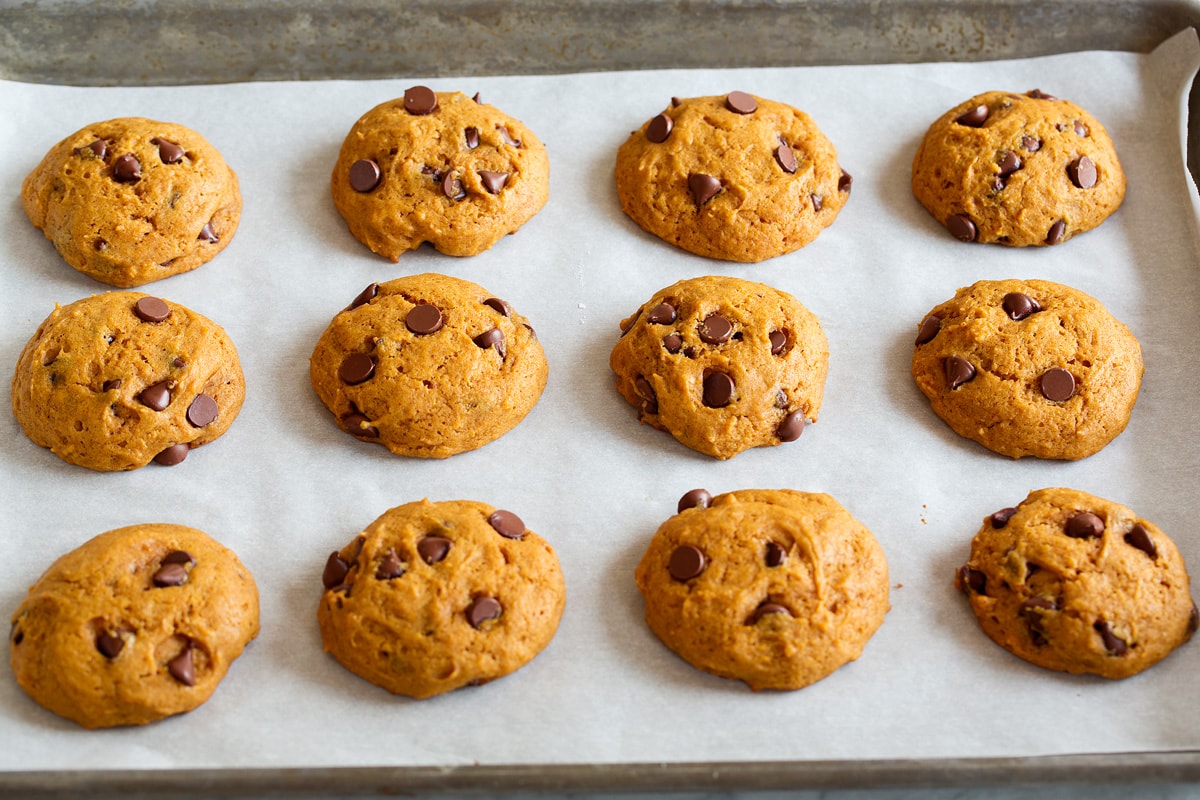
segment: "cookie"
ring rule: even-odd
[[[859,656],[890,610],[888,572],[885,556],[874,535],[829,495],[785,490],[743,490],[711,497],[705,490],[692,490],[679,501],[678,512],[659,527],[635,571],[636,584],[644,599],[646,623],[665,645],[696,668],[721,677],[742,680],[752,689],[796,690],[824,678]]]
[[[912,188],[917,199],[953,236],[965,242],[996,243],[1016,247],[1056,245],[1099,225],[1122,204],[1127,184],[1114,145],[1103,125],[1079,106],[1037,90],[1022,94],[994,91],[977,95],[946,112],[929,127],[913,159]]]
[[[640,420],[669,433],[690,449],[725,460],[749,448],[795,441],[819,413],[828,366],[828,343],[817,318],[791,295],[763,284],[730,277],[708,276],[680,281],[658,292],[620,325],[622,333],[609,357],[619,393],[637,409]]]
[[[530,324],[507,303],[472,282],[430,273],[370,285],[334,318],[317,343],[310,360],[310,379],[316,394],[346,432],[363,441],[378,443],[399,455],[440,459],[480,447],[510,431],[534,408],[547,382],[548,367],[543,350]]]
[[[9,658],[19,685],[40,705],[87,728],[140,725],[195,709],[209,698],[232,664],[259,631],[259,598],[254,578],[234,553],[201,531],[174,524],[140,524],[105,532],[56,560],[34,584],[12,618]]]
[[[91,296],[57,308],[42,322],[19,356],[12,384],[12,407],[17,420],[29,438],[67,462],[99,471],[131,470],[154,462],[168,466],[184,461],[190,449],[212,442],[227,431],[240,411],[246,391],[236,347],[221,326],[182,305],[140,293],[120,291]]]
[[[491,106],[458,92],[434,92],[422,85],[407,89],[403,97],[385,102],[368,111],[354,124],[343,143],[331,179],[333,201],[353,236],[374,252],[395,262],[404,253],[427,242],[441,252],[453,256],[472,256],[489,249],[505,235],[514,233],[547,203],[549,186],[549,159],[543,143],[523,123]]]
[[[670,105],[631,134],[616,152],[615,183],[623,211],[644,230],[689,252],[706,257],[738,262],[757,262],[794,251],[813,241],[837,216],[850,194],[851,178],[838,164],[836,149],[807,114],[786,104],[735,91],[727,95],[672,100]]]
[[[980,281],[958,291],[954,298],[935,307],[919,324],[912,362],[912,377],[935,411],[955,432],[1005,456],[1077,460],[1099,451],[1125,429],[1138,395],[1144,366],[1138,339],[1095,299],[1074,288],[1043,280]]]
[[[1017,507],[1002,509],[985,518],[972,542],[969,560],[955,573],[955,586],[964,592],[984,632],[1005,650],[1039,667],[1071,673],[1089,673],[1113,679],[1126,678],[1151,667],[1193,636],[1200,618],[1190,595],[1190,580],[1182,555],[1164,532],[1123,505],[1072,489],[1048,488],[1032,492]]]
[[[322,575],[324,590],[317,612],[324,649],[350,671],[392,693],[423,699],[467,686],[480,685],[509,674],[528,663],[551,643],[565,606],[565,584],[557,557],[551,545],[526,527],[517,514],[472,501],[431,502],[425,499],[388,510],[339,551],[330,554]]]
[[[237,177],[218,150],[198,133],[181,125],[142,118],[120,118],[88,125],[55,145],[22,183],[21,201],[32,224],[42,230],[68,265],[102,283],[126,289],[195,269],[212,259],[230,243],[238,227],[242,204]]]

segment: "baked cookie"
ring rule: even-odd
[[[501,678],[524,666],[548,645],[555,633],[565,605],[565,583],[554,549],[511,512],[472,501],[420,502],[399,506],[384,513],[346,546],[330,555],[323,571],[324,592],[317,611],[324,649],[351,672],[394,693],[420,699]]]
[[[1006,456],[1074,460],[1096,453],[1125,429],[1138,395],[1144,364],[1138,340],[1095,299],[1071,287],[1042,280],[981,281],[958,291],[954,298],[935,307],[918,326],[911,373],[935,411],[956,433]]]
[[[766,285],[731,277],[707,276],[679,282],[661,290],[621,324],[622,334],[609,356],[618,392],[637,409],[640,420],[665,431],[693,450],[725,460],[749,448],[795,441],[808,423],[818,418],[828,366],[828,342],[817,318],[791,295]]]
[[[843,665],[858,658],[889,610],[888,570],[885,556],[875,537],[831,496],[787,490],[747,490],[712,496],[704,490],[692,490],[679,501],[678,513],[660,526],[635,571],[636,583],[644,599],[646,623],[665,645],[695,667],[721,677],[742,680],[753,689],[799,689],[824,678]]]
[[[13,413],[28,437],[69,463],[100,471],[133,470],[152,462],[170,466],[185,460],[189,450],[217,439],[230,427],[242,407],[246,387],[237,352],[226,332],[214,322],[181,305],[136,292],[109,292],[57,307],[38,327],[19,357],[12,384]]]
[[[839,166],[834,146],[806,113],[785,104],[737,91],[726,95],[672,100],[669,106],[630,135],[617,151],[615,174],[617,191],[623,211],[646,231],[691,253],[727,261],[756,262],[797,250],[815,239],[837,216],[849,196],[851,177]]]
[[[441,252],[453,256],[471,256],[487,250],[505,235],[514,233],[543,207],[549,196],[549,161],[544,145],[524,124],[491,106],[458,92],[434,92],[423,85],[407,89],[404,96],[375,106],[354,124],[343,143],[331,179],[333,201],[353,236],[374,252],[395,262],[401,254],[428,242]]]
[[[955,586],[964,592],[986,635],[1013,654],[1040,667],[1072,673],[1090,673],[1114,679],[1127,677],[1149,668],[1192,637],[1200,620],[1190,594],[1189,578],[1184,561],[1170,537],[1123,505],[1072,489],[1050,488],[1032,492],[1016,508],[1006,508],[987,516],[973,540],[969,561],[955,573]]]
[[[237,177],[217,150],[197,132],[181,125],[140,118],[120,118],[88,125],[55,145],[24,181],[20,199],[31,222],[42,231],[69,265],[98,281],[117,287],[133,287],[191,270],[211,260],[230,243],[239,224],[242,204]]]
[[[912,191],[933,217],[961,241],[1023,246],[1056,245],[1099,225],[1122,204],[1127,184],[1113,143],[1102,124],[1079,106],[1036,90],[1021,94],[995,91],[977,95],[948,111],[930,126],[913,160]]]
[[[141,524],[105,532],[56,560],[31,588],[13,616],[10,637],[10,661],[19,685],[40,705],[87,728],[139,725],[195,709],[209,698],[234,661],[259,631],[259,597],[254,579],[235,554],[199,530],[172,524]]]

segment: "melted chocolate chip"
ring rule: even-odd
[[[698,329],[698,334],[701,340],[708,344],[720,344],[729,340],[733,332],[733,326],[726,318],[715,312],[705,317]]]
[[[1127,643],[1113,633],[1110,623],[1104,620],[1098,620],[1094,623],[1093,627],[1100,636],[1106,650],[1113,656],[1123,656],[1127,654],[1129,648]]]
[[[178,464],[185,460],[189,452],[190,448],[188,444],[184,443],[178,443],[168,447],[156,455],[153,460],[156,463],[163,466],[173,466]]]
[[[377,438],[381,435],[378,428],[371,424],[371,420],[365,415],[360,412],[353,411],[344,416],[341,421],[344,429],[349,433],[357,437],[370,438]]]
[[[1039,89],[1033,89],[1026,93],[1029,98],[1040,99],[1050,101],[1056,101],[1058,98]]]
[[[928,343],[934,339],[940,330],[941,319],[935,315],[929,315],[921,323],[919,327],[915,342],[917,346]]]
[[[1141,551],[1147,555],[1154,561],[1157,557],[1157,548],[1146,527],[1140,523],[1136,523],[1124,537],[1124,541],[1131,546]]]
[[[990,515],[989,519],[993,528],[998,529],[1004,528],[1010,520],[1016,513],[1017,509],[1012,507],[1008,507],[999,510]]]
[[[983,125],[987,120],[990,114],[987,104],[981,104],[959,115],[955,120],[958,124],[970,127],[977,128]]]
[[[107,155],[107,142],[103,140],[98,139],[87,145],[77,148],[74,152],[78,155],[86,157],[92,157],[104,160]]]
[[[342,585],[350,569],[350,565],[342,559],[336,550],[330,554],[325,565],[322,576],[322,581],[323,585],[327,590]]]
[[[413,307],[406,316],[405,323],[408,330],[417,335],[427,335],[432,334],[440,330],[444,324],[443,316],[438,308],[432,304],[422,303]]]
[[[810,200],[814,213],[819,213],[823,207],[823,198],[815,193],[810,195]]]
[[[635,381],[635,387],[638,395],[643,399],[642,410],[648,414],[657,414],[658,408],[656,393],[651,384],[642,376],[638,376]]]
[[[757,102],[754,97],[744,92],[739,91],[735,91],[726,96],[725,107],[731,111],[743,115],[751,114],[757,110]]]
[[[174,164],[180,162],[183,158],[185,153],[184,149],[177,144],[161,137],[156,137],[151,139],[151,143],[158,146],[160,160],[165,164]]]
[[[852,176],[843,169],[842,169],[840,173],[838,184],[838,189],[840,192],[847,193],[851,191],[853,180]]]
[[[1073,129],[1078,136],[1085,138],[1089,135],[1089,130],[1085,123],[1081,120],[1075,120],[1073,124]]]
[[[188,571],[184,563],[163,563],[152,577],[153,584],[158,587],[173,587],[180,586],[187,582],[188,578]]]
[[[1002,151],[999,163],[999,177],[1006,178],[1021,168],[1023,165],[1022,161],[1016,153],[1010,150]]]
[[[374,282],[370,284],[354,298],[346,310],[351,310],[368,303],[378,295],[379,291],[379,284]]]
[[[970,381],[976,376],[976,368],[964,358],[957,356],[950,356],[945,359],[944,366],[945,378],[949,389],[953,390]]]
[[[464,131],[464,139],[466,147],[470,150],[476,149],[480,143],[480,137],[478,129],[474,127],[467,127]]]
[[[438,101],[435,93],[429,88],[425,86],[415,86],[405,90],[403,101],[405,110],[410,114],[421,116],[430,114],[438,108]]]
[[[102,391],[106,392],[116,390],[120,388],[122,384],[122,380],[118,378],[104,381],[102,385]]]
[[[774,152],[775,159],[779,166],[788,174],[794,174],[798,166],[794,153],[790,146],[785,143],[781,143]],[[815,211],[821,210],[816,207]]]
[[[121,183],[130,183],[138,181],[142,177],[141,164],[135,156],[127,153],[120,156],[114,161],[112,169],[112,175],[114,180]]]
[[[769,541],[766,546],[765,551],[764,561],[767,567],[772,568],[782,565],[786,559],[786,551],[783,546],[773,541]]]
[[[967,565],[964,565],[958,569],[958,585],[964,592],[969,591],[982,595],[986,593],[986,575],[982,572],[972,568]]]
[[[494,195],[499,194],[506,184],[509,177],[509,173],[484,170],[480,170],[478,173],[485,190]]]
[[[1036,152],[1041,149],[1042,144],[1041,140],[1032,136],[1026,135],[1022,137],[1021,144],[1022,148],[1031,153]]]
[[[342,362],[339,368],[338,376],[341,381],[348,385],[357,385],[369,380],[374,374],[376,367],[376,362],[370,355],[363,353],[350,353]]]
[[[522,142],[514,137],[506,126],[497,126],[497,129],[500,134],[502,139],[509,145],[515,147],[521,147]]]
[[[381,167],[372,159],[361,159],[354,162],[349,169],[349,181],[352,189],[360,193],[366,193],[372,191],[380,184],[382,176]]]
[[[698,488],[686,492],[679,500],[677,506],[677,514],[687,509],[692,508],[707,509],[711,503],[712,499],[711,494],[706,490],[702,488]]]
[[[772,355],[780,355],[785,349],[787,342],[787,335],[782,331],[774,330],[769,333],[770,351]]]
[[[449,171],[441,179],[441,188],[444,195],[448,198],[455,201],[459,201],[466,197],[466,192],[462,182],[454,171]]]
[[[651,119],[646,128],[645,135],[648,140],[653,143],[662,143],[668,138],[673,128],[674,123],[672,118],[665,113],[661,113]]]
[[[1002,301],[1002,306],[1009,318],[1015,321],[1021,321],[1042,309],[1036,300],[1025,294],[1017,292],[1013,292],[1005,295]]]
[[[690,545],[681,545],[672,552],[668,565],[668,572],[675,580],[683,582],[696,578],[704,571],[707,561],[703,552],[697,547]]]
[[[488,298],[482,302],[504,317],[509,317],[511,312],[509,305],[504,300],[497,298]]]
[[[96,637],[95,641],[96,649],[106,658],[110,660],[115,659],[123,649],[125,642],[121,637],[103,632]]]
[[[199,394],[188,407],[186,417],[190,425],[197,428],[201,428],[216,420],[219,412],[216,400],[205,394]]]
[[[967,216],[960,214],[952,214],[946,220],[946,226],[950,233],[957,239],[964,242],[972,242],[976,241],[978,234],[977,227]]]
[[[473,338],[473,342],[479,347],[483,349],[493,348],[502,359],[506,354],[504,334],[496,327],[484,332]]]
[[[663,346],[670,354],[677,354],[682,348],[682,338],[680,334],[673,332],[664,337],[663,342]]]
[[[211,243],[215,243],[219,241],[219,237],[214,230],[211,221],[203,226],[197,237],[198,240],[206,241]]]
[[[777,428],[775,433],[781,442],[791,442],[797,440],[802,434],[806,426],[807,422],[804,412],[800,410],[796,410],[787,414]]]
[[[1069,165],[1067,169],[1068,177],[1077,188],[1089,189],[1095,186],[1098,176],[1094,162],[1086,156],[1082,156]]]
[[[190,640],[181,653],[169,661],[167,665],[168,672],[180,683],[189,686],[195,686],[195,669]]]
[[[468,622],[473,628],[478,629],[486,622],[499,618],[503,612],[503,607],[497,599],[490,597],[480,597],[473,600],[466,610],[465,614]]]
[[[153,323],[161,323],[170,317],[171,310],[167,303],[160,298],[149,296],[138,298],[133,308],[134,314],[143,321]]]
[[[374,576],[377,580],[389,580],[401,577],[405,574],[405,567],[403,563],[399,558],[394,548],[389,548],[380,560]]]
[[[1075,514],[1067,520],[1064,529],[1066,535],[1073,538],[1098,538],[1102,536],[1105,528],[1104,521],[1097,515],[1091,512],[1082,511]]]
[[[1076,390],[1076,382],[1072,374],[1066,369],[1055,367],[1042,374],[1039,380],[1040,390],[1045,398],[1053,402],[1064,402],[1072,397]]]
[[[716,178],[708,175],[697,173],[691,173],[688,177],[688,187],[697,205],[702,206],[722,190],[721,182]]]
[[[418,554],[425,563],[431,565],[443,561],[447,556],[452,546],[452,542],[444,537],[430,535],[423,538],[417,543]]]
[[[1062,219],[1054,223],[1050,228],[1045,239],[1045,244],[1052,246],[1058,244],[1062,239],[1065,232],[1065,223]]]
[[[647,315],[647,321],[652,324],[670,324],[676,321],[677,313],[675,307],[669,303],[663,302],[655,306]]]
[[[142,404],[155,411],[164,411],[171,403],[170,381],[164,380],[147,387],[139,393],[138,399]]]
[[[764,617],[769,615],[780,614],[791,617],[792,615],[789,609],[780,604],[769,601],[765,601],[757,607],[747,620],[745,624],[754,625]]]
[[[502,537],[519,540],[525,535],[527,529],[521,518],[511,511],[503,510],[497,510],[488,517],[488,522]]]
[[[733,399],[735,388],[734,380],[727,374],[722,372],[711,372],[703,378],[703,401],[706,406],[712,408],[721,408],[727,406]]]

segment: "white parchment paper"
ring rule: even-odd
[[[1200,748],[1200,645],[1193,643],[1144,674],[1118,683],[1046,672],[1006,654],[983,635],[951,579],[983,517],[1044,486],[1071,486],[1125,503],[1172,534],[1190,564],[1200,565],[1200,446],[1196,194],[1183,165],[1186,94],[1200,59],[1195,33],[1186,30],[1152,54],[1088,53],[996,63],[599,74],[141,88],[72,88],[0,83],[0,321],[0,365],[10,372],[23,345],[54,305],[107,289],[68,268],[19,208],[19,183],[55,141],[94,120],[137,115],[182,123],[201,131],[239,172],[245,199],[241,230],[224,254],[199,270],[141,288],[204,313],[225,327],[239,347],[249,387],[245,407],[228,434],[175,467],[105,475],[67,465],[27,440],[10,414],[0,415],[0,609],[7,617],[51,560],[101,531],[138,522],[175,522],[203,529],[239,553],[261,586],[263,630],[207,704],[189,714],[139,729],[86,732],[33,704],[7,673],[0,675],[0,769],[502,764],[916,758]],[[686,490],[701,486],[713,491],[783,487],[829,492],[876,533],[890,559],[893,609],[860,660],[801,692],[761,693],[693,670],[647,631],[631,573],[649,538]],[[390,506],[421,498],[475,499],[513,510],[557,548],[568,583],[568,608],[554,643],[524,670],[486,686],[420,702],[394,697],[345,671],[322,652],[315,616],[325,558]],[[515,431],[477,451],[436,462],[400,458],[342,434],[308,387],[308,356],[329,319],[370,282],[429,270],[477,281],[533,320],[551,361],[550,384],[534,412]],[[1102,452],[1079,463],[1014,462],[958,438],[934,416],[908,376],[915,326],[929,309],[975,279],[1045,277],[1094,294],[1140,337],[1148,369],[1128,431]],[[615,392],[607,361],[621,319],[658,289],[682,278],[715,273],[760,280],[794,294],[820,317],[830,340],[831,367],[821,419],[795,443],[711,461],[643,424]],[[692,257],[641,232],[619,209],[611,176],[616,148],[630,132],[677,97],[727,93],[735,88],[790,103],[809,112],[833,141],[854,181],[852,197],[835,224],[800,252],[753,266]],[[551,200],[537,218],[481,256],[457,260],[425,248],[391,263],[372,255],[349,235],[329,199],[328,177],[342,139],[359,114],[416,83],[475,93],[525,122],[546,142],[552,161]],[[1022,250],[959,244],[917,204],[909,188],[911,157],[930,121],[978,91],[1035,89],[1073,100],[1102,120],[1115,140],[1130,183],[1125,205],[1102,227],[1058,247]]]

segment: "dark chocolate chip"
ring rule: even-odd
[[[198,240],[206,241],[211,243],[215,243],[219,241],[219,237],[214,230],[211,221],[204,225],[198,235]]]
[[[705,569],[707,562],[705,555],[699,548],[691,545],[681,545],[674,550],[669,558],[668,569],[669,573],[675,580],[686,581],[698,577]]]
[[[1032,136],[1026,135],[1022,137],[1021,144],[1022,148],[1031,153],[1036,152],[1041,149],[1042,144],[1041,140]]]
[[[823,199],[820,195],[814,194],[810,194],[810,200],[814,213],[818,213],[822,210],[823,204]]]
[[[970,381],[976,376],[976,368],[964,358],[957,356],[950,356],[945,359],[944,366],[945,378],[949,389],[953,390]]]
[[[754,625],[764,617],[768,615],[781,614],[791,617],[792,615],[789,609],[780,604],[768,601],[765,601],[757,607],[747,620],[745,624]]]
[[[134,306],[133,311],[138,318],[145,322],[158,323],[165,321],[171,314],[171,310],[167,303],[158,297],[146,296],[138,299]]]
[[[478,174],[485,189],[491,194],[495,195],[500,193],[508,181],[509,174],[505,172],[500,172],[484,170],[480,170]]]
[[[1076,382],[1072,374],[1066,369],[1055,367],[1042,374],[1039,380],[1039,386],[1044,397],[1053,402],[1063,402],[1069,399],[1076,393]]]
[[[193,565],[196,563],[194,558],[187,551],[181,550],[172,550],[160,560],[160,564],[174,564]]]
[[[106,380],[102,385],[102,391],[106,392],[116,390],[120,388],[122,384],[122,379],[116,379]]]
[[[769,333],[770,351],[772,355],[780,355],[785,349],[787,342],[787,335],[782,331],[774,330]]]
[[[1189,616],[1186,631],[1189,638],[1200,628],[1200,610],[1194,602]]]
[[[1104,521],[1096,514],[1086,511],[1076,512],[1066,523],[1064,531],[1067,536],[1074,538],[1097,538],[1102,536],[1105,528]]]
[[[88,157],[94,157],[104,161],[107,154],[107,142],[103,140],[98,139],[87,145],[78,148],[74,151],[78,155]]]
[[[964,112],[957,117],[955,121],[959,124],[969,127],[977,128],[983,125],[987,120],[990,113],[987,105],[981,104]]]
[[[184,443],[178,443],[168,447],[156,455],[153,460],[158,464],[164,466],[173,466],[178,464],[185,460],[189,452],[190,448],[188,444]]]
[[[1009,318],[1015,321],[1020,321],[1041,310],[1040,305],[1033,298],[1023,293],[1013,292],[1005,295],[1002,301],[1002,306]]]
[[[376,161],[369,159],[361,159],[354,162],[349,169],[349,181],[351,186],[356,192],[365,193],[372,191],[379,185],[382,177],[382,171]]]
[[[1056,101],[1058,98],[1039,89],[1035,89],[1026,93],[1029,98],[1040,99],[1050,101]]]
[[[322,581],[325,588],[330,589],[342,585],[350,569],[350,565],[342,559],[336,550],[330,554],[325,565],[322,576]]]
[[[804,412],[800,410],[795,410],[786,415],[777,428],[775,433],[781,442],[791,442],[797,440],[801,436],[805,429],[807,422]]]
[[[1089,130],[1085,123],[1081,120],[1075,120],[1073,126],[1075,132],[1078,136],[1086,138],[1089,134]]]
[[[123,649],[125,643],[121,637],[103,632],[96,637],[95,644],[98,651],[106,658],[110,660],[115,659]]]
[[[427,115],[435,111],[438,107],[438,101],[435,93],[429,87],[418,85],[405,90],[403,101],[404,107],[407,112],[414,115]]]
[[[1017,509],[1013,507],[1008,507],[999,510],[990,515],[989,519],[993,528],[998,529],[1004,528],[1010,520],[1016,513]]]
[[[158,146],[160,160],[165,164],[173,164],[177,163],[183,159],[185,153],[184,149],[177,144],[161,137],[156,137],[151,139],[151,143]]]
[[[985,594],[986,588],[986,575],[982,572],[972,568],[967,565],[963,565],[958,572],[958,582],[959,586],[964,592],[968,590],[981,595]]]
[[[1065,232],[1065,221],[1059,220],[1054,223],[1050,228],[1045,239],[1045,244],[1052,246],[1058,244],[1062,239]]]
[[[155,586],[162,587],[173,587],[182,585],[188,581],[188,572],[186,566],[182,563],[173,563],[163,563],[152,577],[152,581]]]
[[[218,406],[215,399],[205,394],[199,394],[188,407],[186,417],[189,423],[194,427],[201,428],[213,422],[218,417]]]
[[[466,197],[466,192],[462,183],[455,172],[451,171],[445,174],[441,180],[441,188],[444,195],[448,198],[455,201],[459,201]]]
[[[708,175],[697,173],[691,173],[688,177],[688,187],[697,205],[702,206],[722,190],[721,182],[716,178]]]
[[[1100,636],[1104,646],[1109,653],[1114,656],[1124,656],[1128,651],[1128,644],[1113,633],[1110,623],[1104,620],[1098,620],[1094,623],[1093,627]]]
[[[770,541],[766,544],[764,560],[767,567],[773,568],[782,565],[786,559],[786,551],[784,547],[776,542]]]
[[[396,553],[395,549],[389,548],[384,554],[383,558],[379,562],[374,577],[378,580],[389,580],[401,577],[405,574],[405,566]]]
[[[474,150],[480,145],[480,137],[478,129],[474,127],[467,127],[464,131],[464,138],[467,149]]]
[[[638,376],[635,380],[635,387],[638,394],[643,400],[642,408],[645,413],[650,414],[657,414],[658,408],[656,393],[651,384],[642,376]]]
[[[1019,156],[1014,152],[1010,150],[1002,151],[999,163],[999,177],[1006,178],[1021,168],[1023,164]]]
[[[845,193],[849,193],[852,187],[853,179],[851,175],[843,169],[840,172],[838,184],[838,191]]]
[[[682,338],[680,334],[672,332],[663,338],[663,346],[669,353],[674,354],[678,353],[682,347]]]
[[[431,304],[421,303],[413,307],[406,316],[405,323],[408,330],[417,335],[428,335],[439,331],[444,325],[443,315],[437,307]]]
[[[188,642],[181,653],[169,661],[167,665],[168,672],[180,683],[189,686],[195,686],[195,669],[191,642]]]
[[[368,303],[378,295],[379,291],[379,284],[374,282],[369,285],[353,299],[351,303],[346,310],[351,310],[360,306]]]
[[[1082,156],[1067,167],[1067,173],[1072,183],[1077,187],[1083,189],[1089,189],[1095,186],[1098,176],[1094,162],[1086,156]]]
[[[340,380],[347,385],[357,385],[369,380],[374,374],[376,367],[376,362],[370,355],[363,353],[351,353],[342,362],[339,368],[338,375]]]
[[[744,92],[739,91],[735,91],[726,96],[725,107],[738,114],[745,115],[753,113],[757,110],[757,102],[754,97]]]
[[[509,306],[504,300],[495,297],[484,300],[483,303],[505,317],[510,316],[511,310]]]
[[[426,564],[434,564],[443,561],[447,556],[452,546],[452,542],[444,537],[430,535],[423,538],[417,543],[418,554]]]
[[[353,411],[342,418],[342,424],[344,429],[351,434],[358,437],[369,438],[377,438],[381,435],[378,428],[371,424],[371,420],[365,415],[360,412]]]
[[[142,176],[141,169],[141,165],[137,158],[132,154],[127,153],[120,156],[114,161],[112,169],[113,179],[118,182],[123,183],[130,183],[138,181]]]
[[[733,332],[733,327],[729,320],[715,312],[708,315],[699,325],[698,334],[701,340],[708,344],[720,344],[729,340]]]
[[[172,399],[168,380],[163,380],[145,388],[139,393],[138,398],[141,403],[146,406],[155,411],[162,411],[168,407]]]
[[[1157,549],[1155,544],[1145,526],[1140,523],[1136,523],[1124,537],[1125,542],[1131,546],[1141,551],[1147,555],[1153,560],[1157,558]]]
[[[468,622],[474,629],[479,629],[485,622],[499,618],[503,611],[503,607],[497,599],[485,596],[474,599],[464,612]]]
[[[711,494],[706,490],[702,488],[698,488],[686,492],[679,500],[677,506],[677,514],[685,510],[691,508],[697,508],[704,509],[708,508],[712,500]]]
[[[929,315],[920,323],[915,343],[918,346],[933,340],[940,330],[941,319],[935,315]]]
[[[514,138],[508,128],[504,126],[496,126],[503,140],[508,144],[515,147],[520,147],[522,143],[521,140]]]
[[[667,139],[673,128],[674,122],[672,118],[665,113],[661,113],[651,119],[646,128],[645,133],[646,138],[651,142],[656,143],[662,143]]]
[[[794,174],[798,166],[794,153],[790,146],[785,143],[781,143],[774,152],[775,160],[784,171],[789,174]]]
[[[978,233],[977,227],[970,218],[962,214],[952,214],[946,220],[946,226],[950,233],[957,239],[964,242],[973,242],[977,239]]]
[[[703,377],[703,401],[706,406],[712,408],[721,408],[726,406],[732,401],[735,390],[734,380],[726,373],[713,371]]]
[[[520,517],[510,511],[500,509],[492,513],[488,518],[489,523],[502,537],[520,540],[528,530]]]
[[[473,342],[482,349],[493,348],[502,359],[506,354],[504,334],[496,327],[484,332],[473,338]]]
[[[181,357],[177,357],[173,359],[172,364],[176,369],[182,369],[186,365],[186,361]]]
[[[647,321],[652,324],[670,324],[676,321],[677,315],[675,307],[669,303],[663,302],[655,306],[647,315]]]

